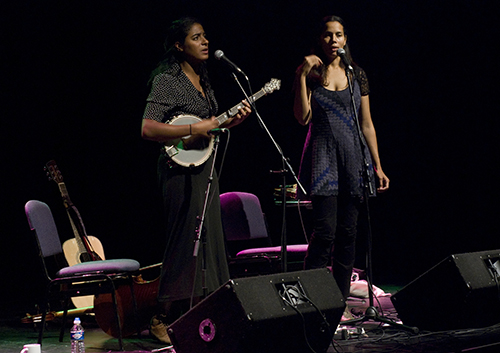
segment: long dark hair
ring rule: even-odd
[[[194,24],[202,24],[197,18],[187,16],[189,17],[183,17],[172,22],[168,29],[164,44],[165,51],[164,58],[152,72],[148,84],[151,84],[155,76],[161,73],[168,71],[172,67],[174,63],[180,63],[185,60],[181,52],[179,52],[175,46],[175,42],[184,43],[185,39]],[[206,89],[210,89],[210,85],[208,77],[208,73],[206,67],[206,63],[201,63],[199,68],[200,72],[199,71],[202,86]]]
[[[314,36],[314,40],[312,49],[310,53],[317,55],[323,61],[323,65],[321,65],[317,71],[321,79],[321,85],[327,85],[327,81],[326,74],[327,68],[326,64],[327,60],[326,56],[323,50],[319,39],[324,31],[327,23],[330,22],[339,22],[342,26],[344,31],[344,35],[347,36],[347,29],[345,25],[345,21],[339,16],[330,15],[323,17],[315,31]],[[347,41],[344,47],[347,57],[354,67],[355,63],[353,62],[351,54]],[[340,66],[344,67],[343,61]]]

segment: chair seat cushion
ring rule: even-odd
[[[238,252],[236,256],[242,256],[258,254],[267,253],[267,254],[272,253],[280,253],[281,251],[281,246],[275,246],[273,247],[267,247],[247,249]],[[296,245],[288,245],[287,248],[287,252],[290,253],[303,253],[305,254],[307,250],[308,244],[298,244]]]
[[[81,263],[68,267],[63,268],[56,273],[59,276],[65,277],[83,273],[112,273],[131,272],[136,271],[141,267],[138,261],[130,259],[114,259],[108,260],[92,261]]]

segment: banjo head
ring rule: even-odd
[[[177,164],[184,167],[195,167],[200,165],[207,161],[212,152],[213,146],[213,137],[209,139],[202,136],[195,137],[190,135],[184,137],[170,140],[165,143],[164,150],[168,157]],[[202,119],[196,116],[187,114],[174,117],[170,122],[166,122],[171,125],[187,125],[196,123],[201,121]]]

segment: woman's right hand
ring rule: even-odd
[[[298,68],[296,73],[302,75],[307,76],[313,68],[317,68],[323,64],[322,60],[317,56],[315,55],[310,55],[305,57],[303,62]]]
[[[192,136],[193,135],[202,135],[206,137],[211,137],[208,132],[213,129],[215,129],[219,127],[219,122],[214,115],[209,119],[204,119],[201,121],[191,125]]]
[[[305,57],[303,62],[297,69],[294,84],[295,97],[294,100],[294,115],[297,121],[302,125],[307,125],[310,121],[312,117],[311,112],[311,103],[310,101],[311,93],[307,85],[307,76],[315,79],[319,79],[319,73],[313,72],[314,75],[309,75],[314,68],[320,67],[323,63],[319,57],[315,55],[310,55]]]

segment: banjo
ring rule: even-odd
[[[169,140],[165,144],[163,149],[170,160],[183,167],[195,167],[200,165],[207,161],[213,151],[214,139],[213,135],[209,140],[203,136],[190,136]],[[266,83],[262,89],[248,98],[253,102],[266,95],[280,89],[281,80],[273,78],[270,82]],[[187,125],[196,123],[203,120],[197,116],[187,114],[183,114],[173,118],[168,124],[175,125]],[[238,113],[240,108],[244,107],[243,102],[236,105],[216,118],[220,125]]]

